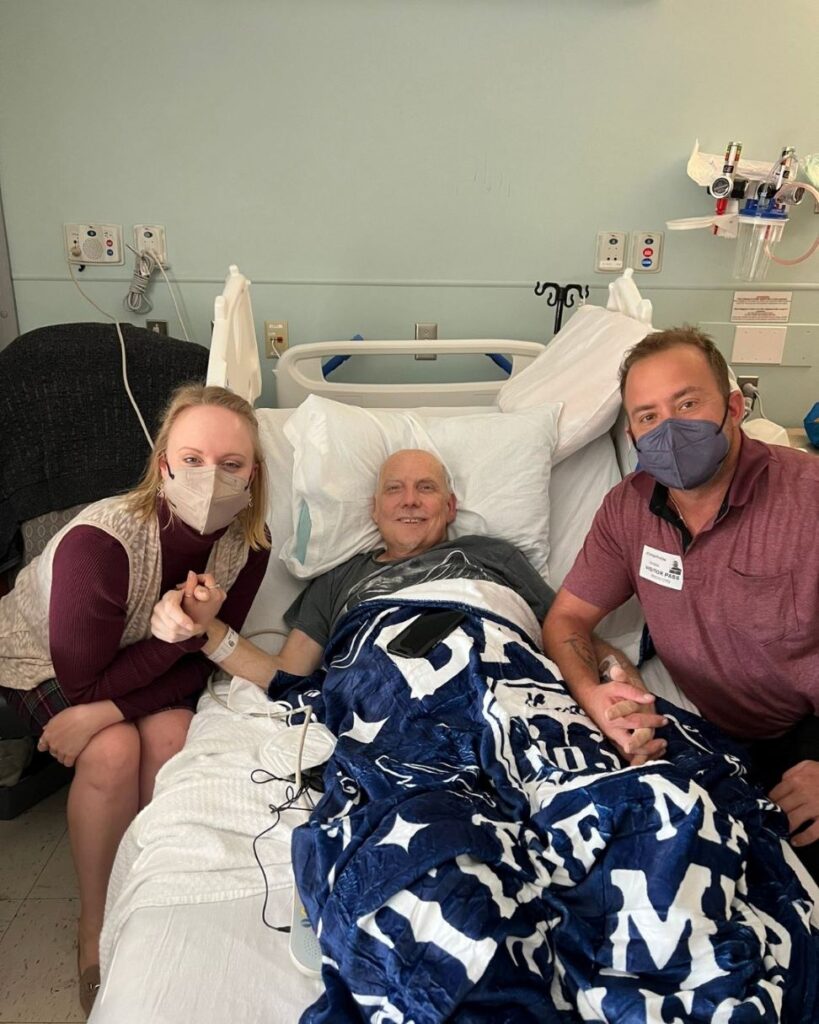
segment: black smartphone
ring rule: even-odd
[[[422,613],[414,620],[387,645],[387,652],[400,657],[411,658],[423,657],[452,632],[467,617],[464,612],[452,609],[442,609]]]

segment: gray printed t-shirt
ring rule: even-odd
[[[325,648],[338,618],[364,600],[390,594],[406,587],[434,580],[463,578],[485,580],[510,587],[528,603],[538,621],[542,622],[555,595],[523,553],[514,545],[496,538],[471,535],[441,543],[419,555],[393,561],[381,562],[375,559],[384,549],[357,555],[313,580],[285,613],[285,623],[291,628],[298,628]]]

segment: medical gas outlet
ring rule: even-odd
[[[121,225],[95,223],[97,224],[64,224],[64,237],[66,256],[69,263],[84,265],[122,265],[124,260]]]

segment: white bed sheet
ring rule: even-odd
[[[186,749],[160,772],[157,799],[137,817],[123,841],[112,876],[103,942],[103,986],[91,1019],[94,1024],[175,1024],[194,1019],[199,1024],[255,1024],[258,1020],[294,1021],[319,992],[318,983],[300,974],[290,960],[286,936],[267,929],[260,920],[264,883],[252,860],[252,838],[270,822],[263,798],[257,814],[247,804],[260,798],[249,778],[270,723],[260,719],[226,719],[230,714],[206,696],[201,702]],[[620,478],[613,440],[606,434],[553,469],[552,488],[550,578],[555,588],[561,583],[583,541],[603,496]],[[280,549],[290,529],[290,495],[286,484],[292,476],[292,451],[281,430],[290,410],[258,410],[271,481],[271,530],[274,552]],[[283,628],[282,614],[302,587],[274,555],[243,632]],[[174,856],[179,861],[184,844],[193,844],[192,857],[201,868],[202,852],[195,843],[222,843],[219,832],[206,840],[202,823],[224,819],[226,799],[238,807],[222,871],[179,871],[176,878],[166,870]],[[642,621],[637,606],[630,604],[606,619],[603,633],[635,657]],[[269,919],[279,924],[289,920],[291,892],[288,867],[268,873],[273,886]],[[655,691],[680,703],[681,696],[656,658],[647,675]],[[276,650],[281,639],[268,636],[265,647]],[[294,827],[300,817],[293,812],[289,825]]]
[[[298,972],[289,957],[287,935],[266,929],[261,923],[261,897],[248,897],[210,906],[145,907],[130,917],[119,938],[107,982],[102,987],[90,1020],[95,1024],[243,1024],[293,1024],[321,992],[321,983]],[[282,905],[280,917],[289,916],[289,900],[287,912]]]
[[[254,859],[253,840],[273,822],[269,804],[285,802],[285,786],[277,782],[254,783],[250,774],[264,763],[264,746],[275,731],[286,728],[283,722],[235,714],[206,694],[202,698],[184,749],[159,772],[154,800],[135,819],[122,841],[112,873],[100,957],[105,980],[91,1019],[100,1024],[144,1024],[149,1021],[251,1024],[261,1019],[293,1022],[318,993],[316,982],[300,973],[289,958],[287,935],[267,927],[262,920],[266,878],[268,890],[266,921],[278,926],[289,924],[292,908],[291,831],[308,818],[308,811],[289,810],[274,830],[256,845],[265,874]],[[252,688],[261,710],[269,706],[261,690]],[[228,684],[225,680],[214,687],[223,700],[228,696]]]

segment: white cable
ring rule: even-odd
[[[136,314],[151,311],[153,307],[144,294],[147,288],[152,274],[156,268],[160,271],[167,285],[185,340],[190,343],[191,339],[189,335],[170,281],[163,265],[151,250],[136,250],[130,244],[126,243],[126,247],[136,256],[134,273],[124,304],[126,309]]]
[[[172,286],[163,266],[160,261],[158,264],[158,268],[162,274],[165,280],[169,290],[175,310],[181,326],[186,341],[190,343],[191,340],[188,334],[185,323],[176,300]]]
[[[299,707],[291,707],[279,701],[270,701],[269,707],[263,712],[253,712],[241,711],[231,707],[215,690],[214,683],[216,672],[208,680],[207,688],[210,696],[220,705],[235,714],[250,718],[265,717],[272,721],[287,721],[297,714],[304,714],[296,757],[295,780],[297,793],[302,787],[302,763],[307,731],[313,716],[313,707],[309,704]],[[245,635],[246,640],[262,635],[275,635],[287,638],[290,633],[274,628],[267,628],[254,631]],[[277,733],[265,746],[275,746],[281,734]],[[281,710],[275,711],[270,709],[277,707]]]
[[[305,715],[300,727],[291,727],[276,730],[262,747],[259,755],[264,771],[280,781],[287,781],[292,774],[296,792],[300,794],[303,788],[309,788],[309,782],[304,779],[304,771],[321,767],[330,759],[336,746],[336,738],[325,725],[314,718],[312,705],[307,704],[295,710]]]
[[[819,233],[818,233],[812,244],[801,256],[795,258],[787,259],[777,257],[772,251],[768,242],[765,242],[764,250],[767,256],[776,263],[783,266],[793,266],[805,261],[819,248]],[[809,184],[805,182],[789,182],[811,193],[819,209],[819,191]]]
[[[305,714],[304,721],[301,732],[299,745],[297,753],[297,758],[295,776],[296,791],[300,793],[302,786],[302,782],[301,769],[303,752],[307,731],[312,715],[312,706],[308,704],[305,708]]]
[[[302,763],[307,732],[313,717],[313,709],[311,704],[295,707],[290,707],[277,702],[271,702],[271,708],[279,704],[280,710],[276,711],[254,712],[241,711],[231,707],[215,690],[212,676],[208,682],[207,689],[210,696],[219,704],[234,714],[244,717],[255,718],[260,717],[267,718],[271,721],[280,721],[288,723],[291,718],[299,714],[304,714],[304,721],[300,728],[299,742],[296,753],[295,776],[296,790],[300,791],[302,784]],[[288,731],[277,731],[267,743],[264,749],[272,748],[277,750],[281,754],[285,753],[281,750],[281,739]],[[262,755],[263,761],[265,757],[264,751]]]
[[[119,321],[99,306],[82,289],[73,272],[71,263],[67,260],[70,276],[72,281],[82,296],[105,317],[113,322],[120,342],[122,375],[124,386],[127,394],[151,449],[154,450],[154,443],[130,388],[127,372],[127,362],[125,345]]]
[[[145,293],[154,269],[160,265],[154,254],[148,250],[138,251],[127,245],[135,255],[134,271],[130,285],[123,304],[127,311],[137,314],[148,312],[153,309],[152,303],[147,299]]]
[[[289,636],[290,632],[272,627],[257,630],[243,635],[247,640],[262,635],[278,635],[286,640]]]
[[[767,418],[765,414],[761,394],[757,389],[756,395],[759,405],[759,411],[762,418]]]
[[[280,701],[270,701],[264,712],[258,711],[244,711],[234,708],[216,692],[214,684],[217,673],[213,673],[208,679],[207,688],[210,697],[231,713],[250,718],[266,718],[270,721],[281,721],[289,723],[290,718],[298,714],[304,714],[304,722],[302,723],[296,757],[295,777],[296,791],[300,791],[302,786],[302,763],[307,732],[313,716],[313,707],[309,704],[297,707],[292,707]],[[246,635],[246,639],[267,634],[282,636],[286,639],[289,633],[275,628],[256,630]],[[266,744],[265,749],[279,746],[282,734],[278,731]]]
[[[743,386],[742,391],[746,401],[746,414],[744,419],[748,419],[752,412],[756,403],[758,402],[760,416],[766,419],[760,390],[757,386],[747,381]]]

